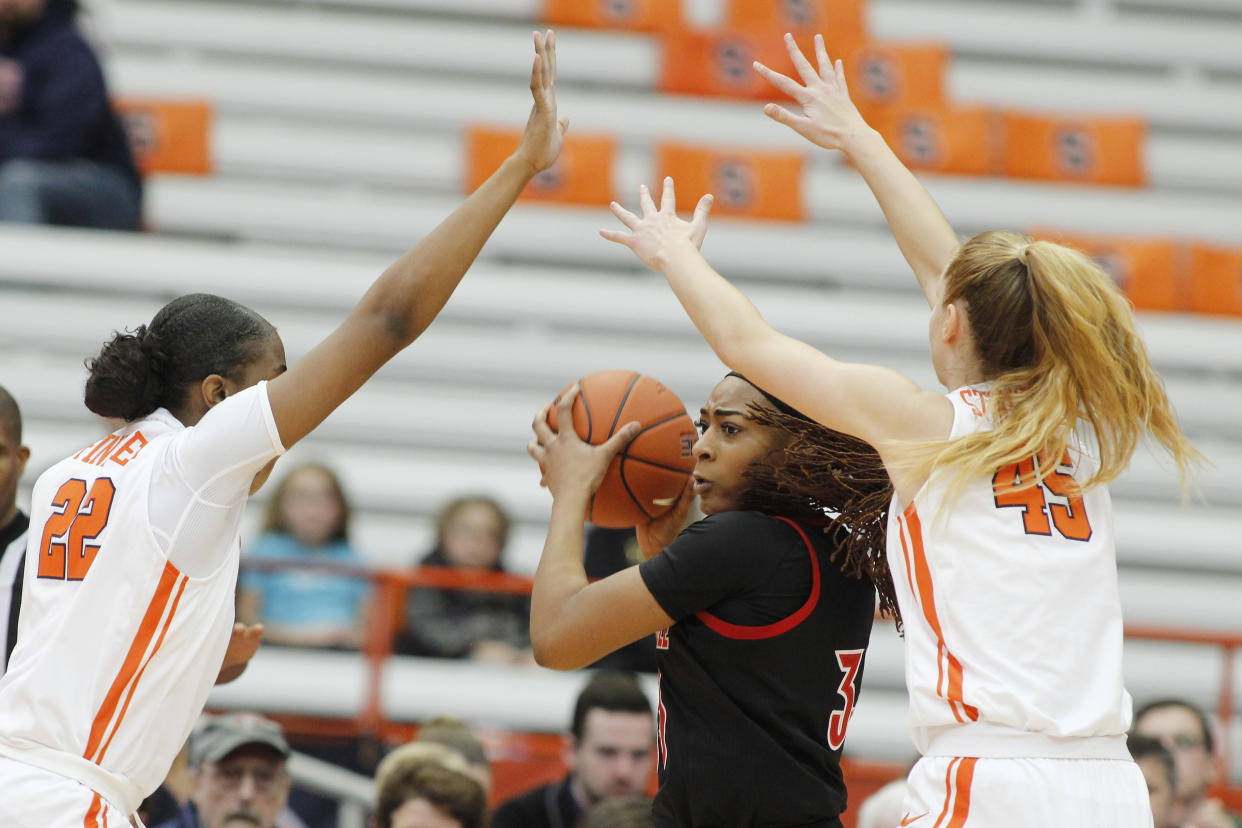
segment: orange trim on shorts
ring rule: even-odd
[[[935,604],[933,584],[922,538],[921,521],[912,502],[904,511],[900,521],[908,530],[900,534],[909,577],[911,570],[918,586],[917,595],[924,617],[937,639],[937,662],[938,670],[937,693],[946,698],[957,721],[964,722],[967,718],[975,722],[978,718],[978,709],[964,702],[962,687],[963,680],[961,663],[949,650],[945,641]],[[947,691],[943,689],[947,664]],[[910,549],[906,543],[906,534],[910,537]]]
[[[945,805],[932,828],[963,828],[968,816],[973,775],[978,758],[971,757],[967,758],[955,757],[950,761],[946,774]],[[947,816],[949,822],[944,822]]]
[[[99,821],[99,816],[103,809],[103,804],[102,799],[99,793],[94,791],[90,806],[84,817],[84,828],[104,828]],[[106,825],[106,815],[105,817],[105,827]]]
[[[143,658],[155,634],[168,603],[174,585],[181,573],[168,561],[156,589],[125,659],[94,719],[84,756],[87,760],[98,763],[101,756],[96,755],[110,727],[119,726],[120,717],[114,718],[121,697],[142,664]]]

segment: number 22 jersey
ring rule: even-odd
[[[1123,635],[1110,499],[1105,485],[1081,493],[1073,484],[1093,475],[1098,463],[1081,441],[1074,438],[1060,465],[1042,484],[1021,491],[1016,484],[1034,474],[1034,459],[999,470],[989,478],[970,481],[955,493],[949,491],[946,472],[935,470],[910,504],[901,504],[895,494],[889,513],[887,554],[905,626],[905,671],[910,700],[909,722],[913,741],[920,752],[973,756],[1028,756],[1117,758],[1117,739],[1128,730],[1132,700],[1122,685]],[[950,440],[992,427],[987,388],[967,386],[946,395],[955,409]]]
[[[195,426],[186,428],[163,408],[122,428],[44,471],[34,486],[23,599],[16,646],[7,672],[0,682],[0,755],[80,781],[128,815],[162,780],[201,711],[222,664],[233,622],[241,518],[255,473],[283,452],[263,382],[219,402]]]

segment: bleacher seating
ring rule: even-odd
[[[88,442],[102,427],[80,405],[81,363],[115,327],[143,323],[168,298],[197,289],[218,292],[252,305],[278,326],[293,360],[329,331],[378,271],[453,209],[467,180],[462,135],[473,124],[520,127],[529,105],[523,93],[538,0],[94,0],[111,81],[116,93],[206,99],[214,106],[211,177],[156,175],[148,179],[147,234],[131,236],[0,226],[0,305],[6,312],[1,380],[23,403],[33,456],[24,485],[48,462]],[[535,410],[575,376],[604,367],[630,367],[661,378],[694,411],[724,369],[700,340],[662,280],[595,235],[614,221],[605,209],[522,204],[507,217],[439,321],[294,453],[337,466],[355,502],[358,544],[377,566],[404,566],[431,544],[430,516],[440,501],[463,490],[492,492],[516,515],[513,567],[528,573],[536,563],[550,501],[523,449]],[[927,177],[931,191],[961,233],[1004,227],[1172,237],[1242,247],[1242,52],[1242,2],[1231,0],[1064,0],[982,3],[959,0],[871,0],[868,22],[874,36],[892,40],[939,40],[953,51],[947,82],[954,100],[1051,111],[1141,115],[1149,124],[1147,189],[1090,188],[987,178]],[[1189,432],[1213,463],[1198,477],[1204,499],[1182,506],[1170,470],[1145,453],[1114,487],[1123,603],[1130,622],[1242,631],[1242,560],[1237,543],[1242,516],[1242,322],[1185,314],[1141,314],[1147,344]],[[935,386],[926,354],[926,308],[864,184],[829,153],[809,153],[805,223],[715,219],[705,247],[712,261],[747,292],[774,325],[845,358],[881,362]],[[658,94],[657,35],[568,29],[560,33],[561,104],[575,131],[608,133],[617,138],[616,197],[630,201],[639,182],[650,181],[660,140],[808,152],[802,140],[764,118],[755,103]],[[383,711],[399,721],[445,712],[498,726],[560,730],[575,681],[541,672],[394,658],[383,672]],[[314,715],[350,716],[366,702],[367,662],[359,655],[310,656],[263,651],[244,680],[216,692],[213,704],[267,707]],[[848,748],[857,755],[907,759],[899,639],[878,623]],[[1221,659],[1210,648],[1134,640],[1127,645],[1127,677],[1136,699],[1178,693],[1214,706]],[[686,14],[695,23],[718,23],[719,2],[693,0]],[[248,519],[253,530],[266,499],[260,493]]]

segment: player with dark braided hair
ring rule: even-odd
[[[736,373],[718,382],[701,411],[693,477],[669,514],[636,529],[646,562],[589,584],[582,565],[584,511],[614,454],[634,435],[629,425],[600,447],[584,443],[572,429],[554,433],[541,410],[534,422],[536,436],[527,449],[543,466],[554,501],[547,542],[535,578],[530,629],[537,662],[564,670],[584,666],[617,648],[655,632],[661,685],[658,743],[660,786],[652,811],[658,825],[838,826],[847,799],[839,759],[859,686],[879,590],[883,608],[895,612],[894,589],[884,561],[885,513],[892,488],[876,453],[860,441],[818,425]],[[680,531],[695,495],[706,517]],[[558,422],[568,422],[576,388],[559,400]]]

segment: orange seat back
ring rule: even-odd
[[[779,42],[783,33],[792,31],[811,62],[815,63],[812,40],[814,33],[823,34],[830,59],[845,58],[866,41],[865,0],[730,0],[726,8],[725,25],[732,30],[756,33],[767,32],[769,37]]]
[[[116,99],[113,104],[125,127],[138,168],[144,174],[159,172],[205,175],[211,173],[213,168],[210,150],[210,132],[213,114],[212,106],[205,101],[124,97]]]
[[[1196,244],[1191,247],[1190,256],[1189,308],[1195,312],[1219,315],[1242,316],[1242,248],[1228,248],[1205,244]]]
[[[1144,119],[1128,117],[1062,116],[1011,111],[1004,114],[1005,148],[1004,174],[1014,177],[1136,187],[1145,185],[1147,180],[1144,157],[1147,127]]]
[[[1001,132],[997,113],[988,106],[941,106],[936,107],[887,107],[873,117],[872,125],[878,130],[902,161],[911,168],[951,174],[993,175],[1002,161]]]
[[[594,28],[654,31],[680,27],[682,21],[680,0],[542,0],[541,20],[549,24]]]
[[[1033,237],[1050,241],[1080,250],[1101,265],[1138,309],[1166,311],[1180,311],[1186,308],[1185,250],[1183,245],[1171,239],[1124,238],[1104,235],[1069,233],[1050,230],[1037,230],[1030,233]]]
[[[565,136],[560,156],[554,166],[534,178],[521,195],[520,199],[595,205],[605,205],[614,198],[613,171],[616,143],[612,136],[570,133]],[[519,145],[522,130],[476,126],[466,129],[466,191],[471,192],[484,182]]]
[[[666,141],[657,147],[656,167],[661,177],[668,174],[674,178],[684,207],[690,209],[702,194],[711,192],[715,197],[714,215],[795,221],[805,218],[802,189],[805,161],[800,153],[711,148]]]

